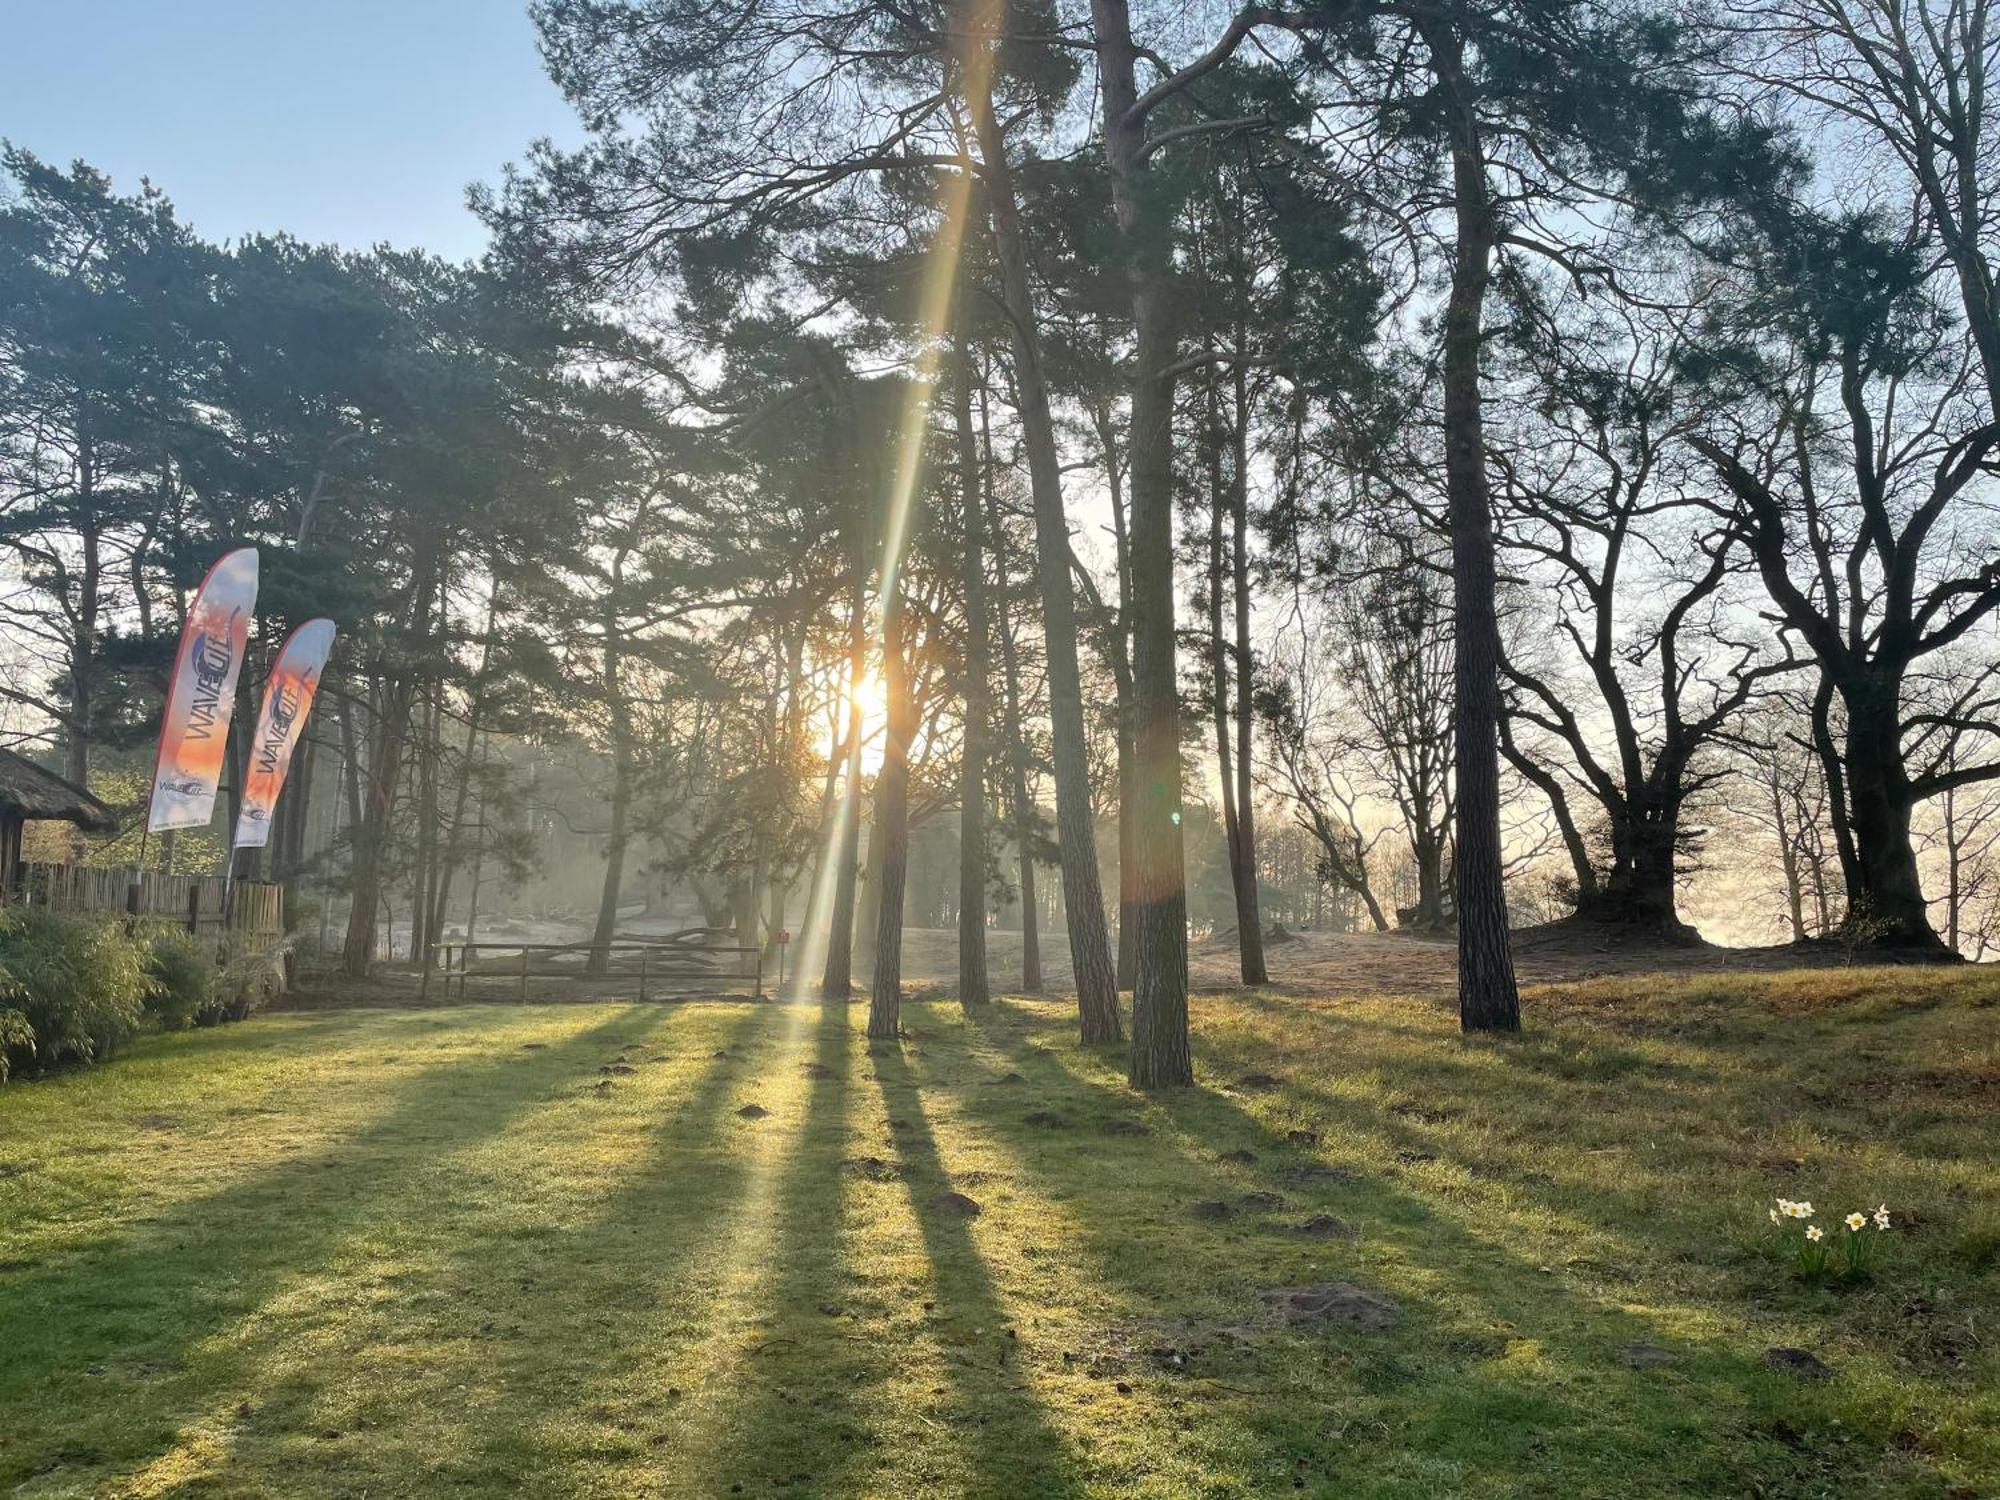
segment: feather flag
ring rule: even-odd
[[[251,750],[232,847],[262,847],[268,843],[272,816],[296,747],[310,713],[319,680],[329,656],[337,630],[333,620],[318,617],[295,628],[284,642],[267,684]]]
[[[258,591],[258,552],[252,546],[226,552],[209,570],[189,607],[163,718],[147,821],[147,832],[206,826],[210,822],[224,759],[234,698]]]

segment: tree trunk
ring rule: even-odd
[[[375,954],[378,909],[383,899],[384,855],[414,700],[415,678],[408,669],[391,679],[382,701],[362,805],[352,831],[353,891],[341,970],[350,977],[365,977]],[[419,559],[407,624],[410,635],[421,638],[428,632],[439,559],[427,554]]]
[[[597,976],[607,972],[623,880],[629,835],[629,815],[632,792],[632,738],[629,707],[624,696],[622,678],[622,641],[614,610],[607,610],[603,622],[604,684],[612,754],[613,786],[608,808],[609,822],[605,853],[605,869],[587,971]]]
[[[411,906],[413,932],[411,954],[426,969],[435,965],[437,940],[434,922],[442,858],[440,770],[441,760],[442,683],[434,673],[426,687],[418,776],[417,810],[419,843]]]
[[[990,1001],[986,951],[986,884],[987,864],[985,770],[989,749],[991,698],[988,681],[989,670],[981,464],[972,414],[974,371],[961,302],[960,321],[954,332],[954,417],[958,447],[962,509],[962,579],[965,633],[962,698],[964,725],[958,793],[960,803],[958,937],[959,997],[963,1008],[981,1007]]]
[[[1120,609],[1108,654],[1117,694],[1116,737],[1116,771],[1119,794],[1118,839],[1119,873],[1119,915],[1115,981],[1120,991],[1131,991],[1136,981],[1139,926],[1132,841],[1136,812],[1132,731],[1132,681],[1128,620]],[[1113,528],[1119,601],[1130,598],[1129,543],[1127,507],[1116,452],[1116,433],[1110,410],[1100,406],[1092,412],[1105,458],[1107,487]]]
[[[1136,57],[1125,0],[1092,0],[1103,108],[1105,150],[1123,258],[1127,268],[1135,334],[1129,451],[1131,594],[1126,603],[1133,636],[1134,864],[1139,940],[1128,1078],[1134,1087],[1153,1089],[1193,1083],[1188,1031],[1186,902],[1181,822],[1179,703],[1175,660],[1176,604],[1174,592],[1172,431],[1174,338],[1170,304],[1161,276],[1170,244],[1170,226],[1152,221],[1145,209],[1143,121],[1133,120]]]
[[[491,665],[497,610],[497,583],[490,592],[479,666],[473,678],[451,815],[447,829],[432,919],[433,931],[443,934],[457,871],[464,860],[466,818],[481,745],[481,727],[488,673]],[[483,818],[483,795],[479,815]]]
[[[853,967],[857,979],[864,984],[871,983],[875,965],[877,930],[880,918],[882,889],[881,878],[885,847],[879,827],[871,819],[857,892],[857,909],[854,925],[854,946]]]
[[[1480,364],[1484,304],[1496,227],[1475,108],[1463,73],[1461,43],[1443,22],[1419,21],[1450,116],[1456,247],[1444,332],[1443,365],[1446,476],[1454,577],[1456,840],[1455,863],[1460,1015],[1463,1031],[1517,1031],[1521,1022],[1504,893],[1498,776],[1499,662],[1495,550],[1483,429]]]
[[[65,777],[78,787],[87,787],[96,714],[97,628],[101,582],[101,561],[99,531],[88,525],[80,530],[81,553],[78,565],[78,593],[69,648],[69,722],[65,736]],[[72,828],[72,839],[80,837],[80,830]]]
[[[904,901],[908,859],[908,755],[915,719],[906,658],[907,609],[899,597],[889,600],[884,628],[884,677],[887,719],[883,763],[877,780],[875,821],[870,844],[880,846],[874,971],[867,1034],[871,1039],[890,1040],[898,1036],[901,987],[901,953]]]
[[[1086,1044],[1120,1039],[1115,977],[1107,935],[1091,803],[1069,541],[1056,440],[1025,251],[1004,138],[989,93],[972,89],[969,101],[985,171],[995,247],[1013,336],[1015,373],[1035,518],[1038,580],[1041,585],[1060,856],[1068,935],[1078,999],[1080,1035]]]
[[[1767,767],[1766,788],[1769,796],[1787,902],[1787,915],[1792,943],[1802,943],[1807,935],[1804,918],[1802,873],[1787,814],[1775,744]]]
[[[1246,986],[1269,982],[1260,911],[1253,763],[1254,743],[1253,662],[1248,541],[1248,432],[1250,417],[1246,372],[1247,342],[1239,327],[1234,381],[1235,409],[1232,491],[1231,579],[1233,588],[1235,688],[1236,858],[1233,865],[1241,977]]]
[[[1043,987],[1039,940],[1039,918],[1035,863],[1033,855],[1034,809],[1029,796],[1020,676],[1011,615],[1005,603],[1010,589],[1010,570],[998,499],[989,492],[987,497],[992,534],[995,574],[1001,605],[996,624],[1002,652],[1006,746],[1012,826],[1016,846],[1023,953],[1022,990],[1037,994]]]
[[[1901,753],[1900,682],[1863,680],[1838,685],[1847,711],[1846,750],[1842,766],[1856,868],[1857,899],[1850,899],[1849,924],[1867,923],[1870,943],[1942,954],[1949,952],[1930,924],[1911,835],[1911,819],[1915,800]]]
[[[1580,908],[1583,913],[1625,924],[1668,939],[1694,937],[1693,929],[1679,919],[1675,907],[1675,870],[1678,839],[1678,809],[1641,807],[1625,820],[1624,849],[1595,901]]]
[[[822,998],[845,999],[851,995],[855,893],[859,846],[861,745],[863,718],[861,691],[866,669],[865,602],[865,562],[861,545],[857,543],[849,624],[850,666],[847,759],[831,853],[835,861],[833,894],[829,918],[830,925],[821,982]]]

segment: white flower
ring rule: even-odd
[[[1823,1233],[1819,1226],[1813,1225],[1806,1228],[1806,1236],[1810,1241],[1817,1242],[1824,1238]]]
[[[1774,1225],[1782,1222],[1781,1215],[1777,1208],[1773,1208],[1769,1210],[1769,1216],[1770,1220]]]
[[[1843,1221],[1850,1232],[1858,1232],[1867,1224],[1867,1218],[1862,1212],[1852,1212]]]
[[[1889,1213],[1885,1204],[1878,1207],[1873,1216],[1875,1227],[1879,1230],[1887,1230],[1890,1226],[1890,1218]]]

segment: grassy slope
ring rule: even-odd
[[[1010,1001],[969,1027],[950,1004],[912,1006],[906,1047],[869,1052],[853,1012],[720,1005],[500,1007],[286,1016],[149,1043],[106,1068],[0,1091],[0,1487],[51,1494],[682,1495],[1976,1495],[2000,1481],[2000,1151],[2000,975],[1843,972],[1542,991],[1526,1042],[1463,1044],[1435,1003],[1204,997],[1195,1004],[1205,1091],[1146,1101],[1123,1089],[1117,1057],[1079,1051],[1059,1006]],[[1767,1242],[1762,1207],[1775,1194],[1914,1213],[1873,1287],[1834,1293],[1792,1283]],[[1404,1314],[1392,1332],[1279,1333],[1261,1312],[1260,1289],[1338,1277],[1392,1292]],[[1771,1345],[1810,1346],[1838,1371],[1821,1386],[1760,1367]],[[1195,1220],[1190,1202],[1278,1191],[1283,1208]],[[1358,1237],[1307,1241],[1287,1229],[1313,1212],[1337,1213]],[[1665,1369],[1627,1369],[1617,1351],[1645,1341],[1679,1356]],[[1285,1174],[1305,1162],[1348,1168],[1348,1179],[1298,1185]],[[973,1219],[932,1204],[950,1186],[984,1205]],[[1221,1088],[1255,1071],[1282,1076],[1278,1089]]]

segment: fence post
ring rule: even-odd
[[[753,1000],[762,1000],[762,984],[763,952],[761,946],[755,949],[755,962],[753,984]]]
[[[525,1001],[528,964],[528,950],[525,943],[520,950],[519,980],[518,993],[520,999]]]
[[[648,998],[647,978],[648,974],[649,949],[642,947],[641,952],[640,982],[639,989],[639,1000],[644,1003]]]

